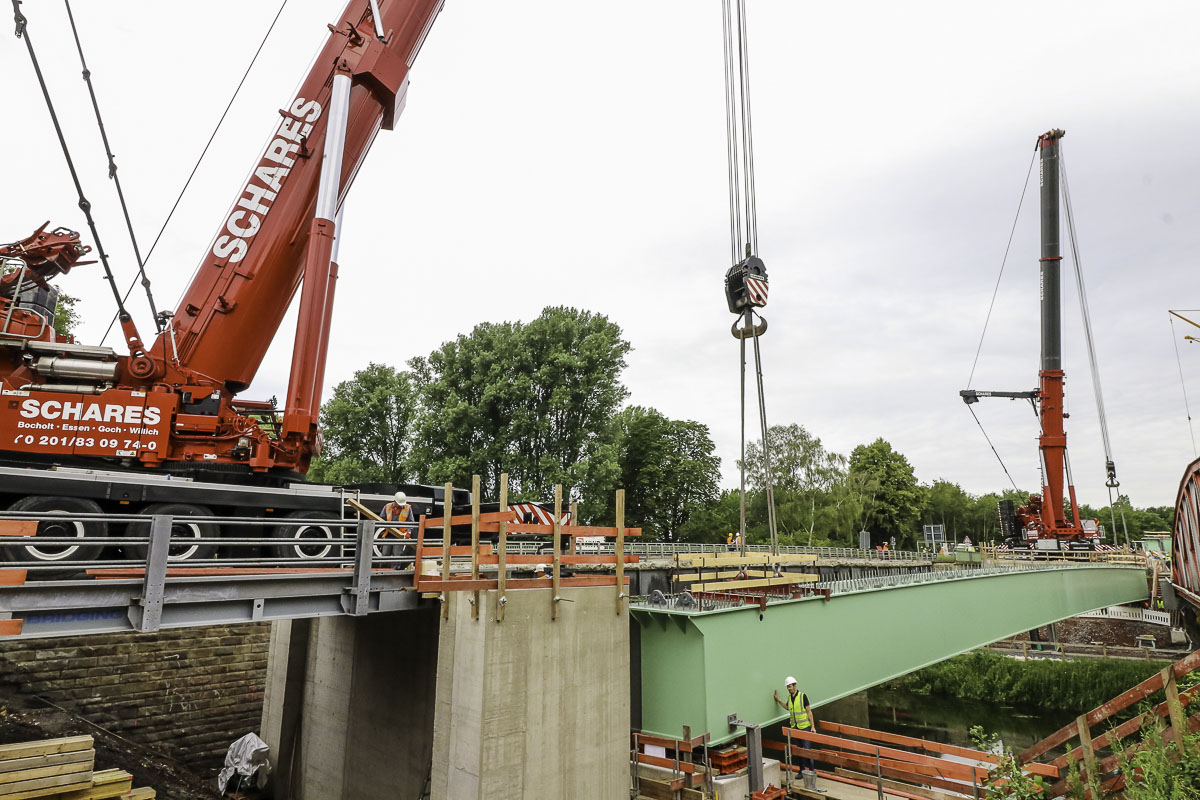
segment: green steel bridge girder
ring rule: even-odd
[[[1089,565],[1004,574],[984,575],[834,595],[830,601],[817,597],[770,604],[764,609],[749,605],[703,613],[636,607],[630,613],[640,628],[641,674],[641,730],[666,737],[678,737],[686,724],[694,734],[711,732],[713,744],[731,739],[742,731],[729,731],[727,715],[764,725],[781,721],[785,716],[772,698],[773,689],[784,695],[784,677],[795,676],[815,708],[915,670],[1021,632],[1112,605],[1144,600],[1149,596],[1146,572],[1140,567]]]

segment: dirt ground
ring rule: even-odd
[[[95,769],[120,768],[132,774],[134,787],[149,787],[155,789],[159,800],[209,800],[220,796],[216,789],[216,776],[200,776],[178,763],[115,735],[98,729],[74,716],[30,698],[6,692],[0,694],[0,744],[79,735],[93,735],[95,743]]]

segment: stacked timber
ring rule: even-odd
[[[94,770],[95,752],[92,736],[75,736],[64,738],[0,745],[0,800],[154,800],[156,791],[146,788],[133,788],[131,774],[120,769]]]

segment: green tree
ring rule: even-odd
[[[75,307],[78,299],[62,292],[59,296],[55,311],[54,328],[57,335],[60,339],[64,339],[72,335],[80,320],[80,316]]]
[[[309,474],[311,480],[335,483],[373,482],[398,483],[406,481],[410,476],[405,464],[416,403],[410,375],[388,366],[372,363],[367,367],[356,372],[353,378],[337,385],[331,398],[322,406],[321,416],[324,444],[322,455],[313,461]]]
[[[849,518],[855,515],[846,503],[856,496],[846,487],[847,461],[843,455],[826,451],[820,440],[797,423],[784,426],[772,426],[768,432],[771,478],[775,498],[777,530],[782,544],[823,545],[844,537],[852,523]],[[757,527],[759,507],[765,519],[766,461],[761,439],[747,445],[746,468],[749,487],[763,494],[748,502],[748,517],[754,508],[755,525],[748,524],[748,529]]]
[[[720,459],[714,455],[715,446],[706,425],[692,421],[671,420],[654,409],[633,406],[623,410],[614,418],[618,471],[616,487],[626,489],[626,518],[642,526],[646,537],[652,539],[678,540],[681,529],[696,511],[717,500]],[[611,498],[611,489],[601,496]],[[602,519],[610,523],[611,517],[606,514]]]
[[[618,379],[631,345],[622,338],[620,328],[604,316],[571,308],[551,307],[530,323],[484,323],[425,357],[410,361],[422,402],[410,464],[421,480],[468,485],[472,474],[481,474],[484,497],[496,498],[501,472],[509,473],[511,499],[547,500],[555,483],[563,483],[570,497],[588,496],[588,487],[613,485],[618,467],[611,420],[628,391]]]
[[[735,533],[739,530],[740,510],[740,494],[738,490],[722,490],[715,499],[693,510],[687,521],[679,529],[677,538],[681,541],[703,543],[725,542],[728,533]]]
[[[925,504],[921,514],[922,525],[943,525],[948,540],[956,542],[969,535],[974,541],[978,533],[970,527],[976,499],[956,484],[943,480],[935,480],[925,491]]]
[[[876,541],[883,542],[895,535],[898,547],[915,548],[918,524],[924,503],[924,490],[919,484],[907,459],[880,437],[869,445],[860,445],[852,451],[849,461],[849,472],[877,485],[877,490],[869,503],[864,504],[864,518]]]

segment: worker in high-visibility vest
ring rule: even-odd
[[[393,501],[386,504],[383,509],[382,517],[385,522],[407,523],[400,527],[384,528],[377,532],[377,538],[395,538],[412,539],[411,525],[414,515],[413,509],[408,502],[406,493],[399,491],[395,493]],[[389,546],[380,549],[385,555],[409,558],[415,554],[412,547]],[[401,562],[395,564],[396,570],[414,565]]]
[[[776,689],[774,696],[775,702],[789,712],[788,727],[803,731],[814,732],[815,720],[806,694],[798,690],[796,678],[788,676],[786,680],[787,699],[782,701]],[[800,766],[815,771],[815,762],[810,758],[802,758]],[[812,743],[805,739],[800,739],[798,744],[805,749],[812,749]]]

